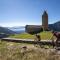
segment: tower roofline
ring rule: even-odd
[[[43,15],[48,15],[46,10],[44,10]]]

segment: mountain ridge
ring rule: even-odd
[[[15,32],[5,27],[1,27],[0,25],[0,33],[10,34],[14,34]]]
[[[21,26],[11,27],[1,27],[0,25],[0,33],[13,34],[20,33],[24,33],[25,31],[25,26]],[[47,27],[51,30],[58,31],[60,31],[60,21],[56,22],[52,24],[49,24],[49,27]],[[35,26],[37,26],[36,24]],[[31,24],[31,26],[32,26],[32,25]]]
[[[52,30],[56,31],[60,31],[60,21],[57,21],[59,22],[55,22],[54,24],[49,24],[49,29]]]

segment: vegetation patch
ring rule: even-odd
[[[29,45],[29,44],[12,43],[12,42],[9,42],[9,43],[8,42],[2,42],[0,41],[0,60],[37,60],[38,59],[38,60],[60,60],[60,55],[58,55],[56,54],[56,50],[46,49],[43,48],[41,49],[42,48],[32,47],[33,45]],[[22,48],[22,46],[27,46],[27,49],[25,50]],[[30,47],[29,46],[30,46]],[[29,47],[29,48],[28,48]]]
[[[16,34],[9,37],[13,38],[17,38],[26,39],[34,39],[35,37],[35,35],[32,35],[27,33],[23,33],[21,34]],[[41,37],[42,40],[46,40],[47,38],[47,40],[51,39],[51,38],[53,34],[50,32],[45,31],[40,33],[39,33]]]

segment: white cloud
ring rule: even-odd
[[[19,26],[31,25],[41,25],[40,21],[39,23],[33,22],[7,22],[5,23],[0,23],[0,26],[7,27]]]

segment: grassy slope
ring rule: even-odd
[[[36,37],[33,35],[31,35],[27,33],[23,33],[21,34],[17,34],[13,36],[9,36],[13,38],[17,38],[28,39],[34,39]],[[41,39],[44,39],[42,40],[46,39],[50,39],[52,37],[52,33],[51,32],[47,32],[45,31],[40,33],[41,37]]]
[[[60,55],[57,55],[55,50],[54,50],[53,51],[49,49],[41,49],[41,48],[36,48],[35,46],[34,48],[29,48],[27,50],[25,50],[25,52],[23,51],[23,49],[21,49],[21,46],[28,46],[29,47],[30,45],[27,45],[28,44],[12,43],[12,42],[9,42],[9,43],[8,42],[2,42],[0,41],[0,60],[60,60]],[[35,48],[36,48],[36,49]]]
[[[49,50],[41,49],[39,51],[39,47],[36,51],[35,49],[36,47],[33,48],[34,45],[26,44],[18,43],[6,42],[2,41],[2,43],[0,40],[0,60],[60,60],[60,55],[56,55],[56,52],[54,50],[52,53],[51,49],[49,52]],[[28,38],[33,39],[34,39],[34,35],[26,34],[28,33],[24,33],[22,34],[11,36],[9,37],[18,38],[23,38],[23,39],[25,38],[28,39],[26,38],[30,39]],[[41,32],[43,33],[39,33],[41,34],[41,38],[44,39],[49,39],[51,37],[52,33],[50,32]],[[32,50],[31,48],[29,49],[27,50],[29,51],[21,52],[22,51],[21,47],[24,46],[32,47]],[[25,54],[26,55],[23,54],[24,52]],[[57,59],[57,57],[58,57],[58,58]]]

